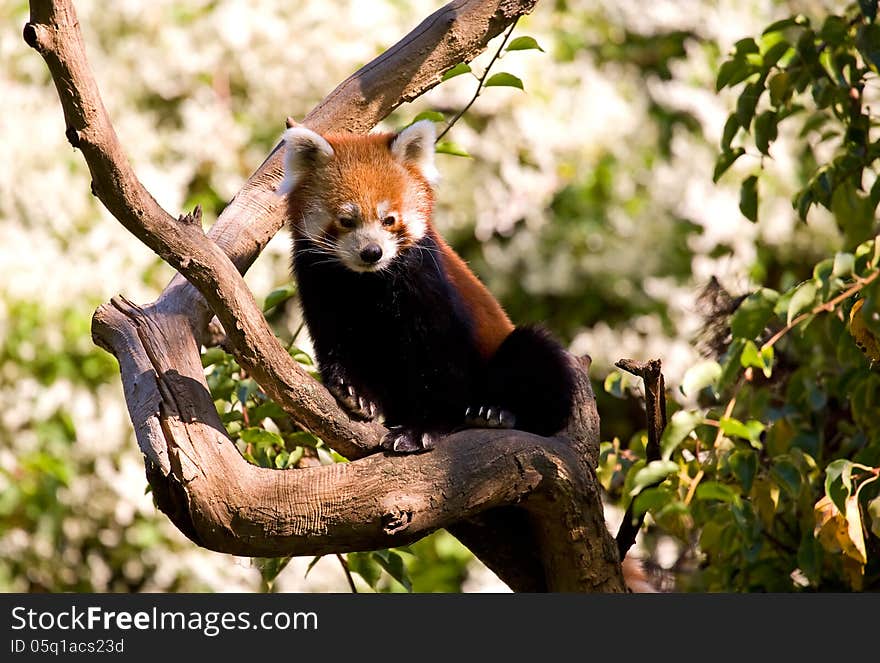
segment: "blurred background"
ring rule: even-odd
[[[611,0],[544,0],[513,34],[533,36],[544,50],[507,52],[495,68],[521,77],[525,88],[489,87],[448,136],[472,157],[439,154],[438,226],[519,323],[545,321],[575,353],[590,353],[605,440],[627,439],[644,426],[639,402],[608,396],[602,385],[615,359],[660,357],[672,391],[697,358],[694,340],[701,322],[695,301],[712,275],[734,292],[746,292],[772,265],[811,264],[841,243],[836,227],[822,211],[799,223],[789,200],[799,185],[798,160],[780,135],[771,172],[764,180],[760,225],[747,221],[738,210],[739,179],[711,181],[721,132],[735,96],[714,91],[717,68],[736,41],[793,12],[825,12],[836,3],[792,0],[658,0],[646,4]],[[125,406],[115,359],[93,345],[88,328],[94,308],[119,293],[140,304],[154,300],[172,276],[172,270],[124,230],[89,193],[89,176],[82,157],[67,144],[59,101],[44,62],[21,38],[28,3],[0,0],[0,396],[0,591],[257,591],[267,588],[257,562],[199,549],[178,532],[153,505]],[[201,204],[210,223],[278,140],[287,115],[300,118],[349,74],[387,48],[442,4],[428,1],[224,0],[186,2],[122,0],[111,3],[80,0],[76,5],[92,68],[122,143],[143,183],[172,215]],[[407,560],[415,591],[503,591],[503,586],[449,535],[441,532],[416,545]],[[308,571],[309,559],[295,559],[276,577],[274,591],[349,591],[339,561],[328,556]],[[476,81],[460,75],[394,113],[382,128],[400,128],[425,109],[455,112],[468,102]],[[259,301],[289,280],[287,233],[282,231],[246,276]],[[653,541],[650,556],[663,566],[663,541]],[[472,65],[481,72],[497,43]],[[402,588],[388,577],[377,585],[394,592]],[[296,312],[272,322],[295,327]]]

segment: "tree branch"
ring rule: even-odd
[[[642,379],[645,391],[645,404],[647,427],[646,461],[650,462],[661,460],[661,449],[660,442],[667,423],[667,417],[665,397],[665,382],[662,372],[661,360],[657,359],[642,362],[630,359],[619,359],[614,366]],[[635,519],[633,515],[633,501],[624,514],[616,539],[620,558],[622,561],[633,544],[644,520],[644,514]]]
[[[492,523],[492,508],[519,504],[528,516],[531,532],[507,532],[523,541],[500,541],[495,545],[538,549],[544,577],[522,580],[521,570],[490,549],[479,555],[516,589],[621,590],[622,584],[613,543],[604,527],[592,467],[598,444],[598,419],[592,394],[581,405],[594,414],[575,417],[577,442],[541,438],[517,432],[465,431],[449,438],[430,454],[399,457],[373,455],[384,428],[350,420],[329,393],[294,362],[274,337],[241,276],[283,222],[282,205],[274,190],[281,178],[281,149],[278,145],[224,211],[206,238],[198,224],[176,219],[161,208],[138,181],[119,144],[88,67],[75,13],[70,2],[33,0],[24,38],[45,58],[60,96],[71,142],[82,151],[91,172],[94,192],[125,227],[187,278],[175,277],[157,301],[142,309],[119,297],[98,309],[93,320],[93,338],[119,359],[127,403],[158,504],[180,529],[200,545],[222,551],[261,556],[366,550],[401,544],[460,521]],[[490,39],[535,5],[535,0],[457,0],[438,11],[395,46],[340,85],[303,121],[315,130],[366,130],[399,104],[436,85],[445,70],[480,53]],[[198,339],[214,311],[239,362],[296,421],[355,462],[305,470],[279,471],[249,466],[229,440],[212,404],[200,363]]]

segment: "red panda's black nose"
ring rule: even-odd
[[[378,244],[373,243],[369,244],[360,251],[360,258],[366,263],[376,263],[382,256],[382,249]]]

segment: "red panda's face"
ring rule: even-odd
[[[431,181],[437,177],[433,164],[434,126],[429,122],[418,122],[399,134],[345,135],[323,137],[301,126],[286,131],[285,179],[278,191],[289,194],[288,203],[296,237],[311,240],[311,250],[324,254],[356,272],[375,272],[388,268],[401,252],[415,245],[427,232],[433,201]]]

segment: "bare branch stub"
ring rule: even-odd
[[[281,176],[281,150],[276,146],[205,236],[195,213],[178,219],[164,211],[138,181],[119,144],[88,65],[75,13],[70,1],[31,0],[31,18],[24,31],[25,40],[45,58],[59,94],[71,143],[81,150],[92,174],[92,190],[124,226],[187,278],[175,277],[157,302],[142,308],[120,298],[98,309],[92,322],[95,341],[119,357],[127,404],[154,487],[162,488],[163,509],[193,541],[213,549],[252,555],[312,554],[384,547],[466,519],[478,523],[497,508],[521,504],[530,531],[508,530],[495,546],[477,553],[514,588],[574,591],[621,591],[620,567],[607,552],[610,537],[602,525],[601,505],[590,465],[563,438],[548,439],[516,433],[466,431],[443,441],[443,450],[404,459],[374,455],[361,461],[306,470],[280,471],[254,467],[244,461],[217,420],[200,365],[198,337],[215,311],[239,360],[269,394],[301,423],[350,459],[371,454],[384,429],[350,420],[322,385],[303,372],[278,343],[239,274],[245,271],[283,222],[283,208],[274,190]],[[431,16],[394,47],[345,81],[303,121],[317,131],[369,129],[396,106],[434,86],[449,67],[472,58],[517,17],[532,10],[536,0],[455,0]],[[523,580],[525,565],[500,553],[516,539],[539,553],[544,578],[530,586]]]
[[[642,379],[644,385],[647,428],[646,458],[648,462],[661,460],[661,439],[667,424],[667,417],[665,397],[665,382],[662,372],[662,367],[660,359],[654,359],[644,362],[628,359],[621,359],[614,363],[616,367]],[[644,513],[634,520],[632,511],[633,507],[631,503],[625,514],[616,538],[621,559],[623,559],[635,541],[636,536],[644,520]]]

